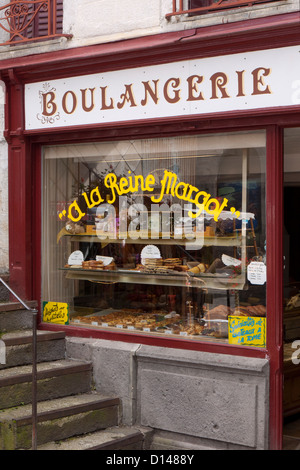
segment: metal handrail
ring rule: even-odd
[[[32,318],[33,324],[32,329],[33,333],[32,348],[32,450],[37,450],[37,318],[38,310],[30,307],[18,296],[4,280],[0,276],[0,281],[17,300],[22,304],[24,308],[32,313]]]

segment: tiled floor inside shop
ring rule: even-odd
[[[297,416],[286,419],[284,424],[283,431],[283,450],[300,450],[300,415],[297,415]]]

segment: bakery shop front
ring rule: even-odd
[[[281,448],[283,415],[296,412],[300,404],[296,391],[300,375],[297,368],[297,340],[299,336],[298,290],[299,282],[297,233],[298,203],[300,180],[300,121],[299,48],[290,26],[287,44],[259,48],[261,30],[257,27],[255,42],[242,46],[238,40],[238,30],[232,53],[228,53],[216,37],[209,53],[199,32],[189,42],[178,43],[179,33],[126,41],[124,54],[111,44],[82,48],[60,53],[15,60],[13,71],[4,63],[1,67],[9,98],[6,136],[9,146],[10,184],[10,213],[19,214],[10,220],[11,284],[21,287],[26,298],[39,300],[40,317],[39,328],[66,330],[70,356],[93,358],[96,385],[100,391],[121,395],[124,423],[136,423],[156,429],[156,444],[213,448],[256,449]],[[21,219],[22,233],[16,228]],[[285,343],[289,352],[283,357]]]

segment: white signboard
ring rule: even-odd
[[[231,111],[300,105],[300,45],[273,49],[183,61],[81,76],[29,84],[25,85],[25,106],[26,130],[121,122],[165,117],[210,114]]]

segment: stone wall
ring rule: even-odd
[[[123,422],[127,424],[137,424],[156,429],[154,444],[157,448],[178,449],[182,448],[225,449],[268,449],[269,364],[267,360],[219,354],[173,349],[111,341],[75,338],[67,338],[67,355],[72,358],[84,359],[93,363],[95,387],[101,393],[121,397],[123,406]]]

